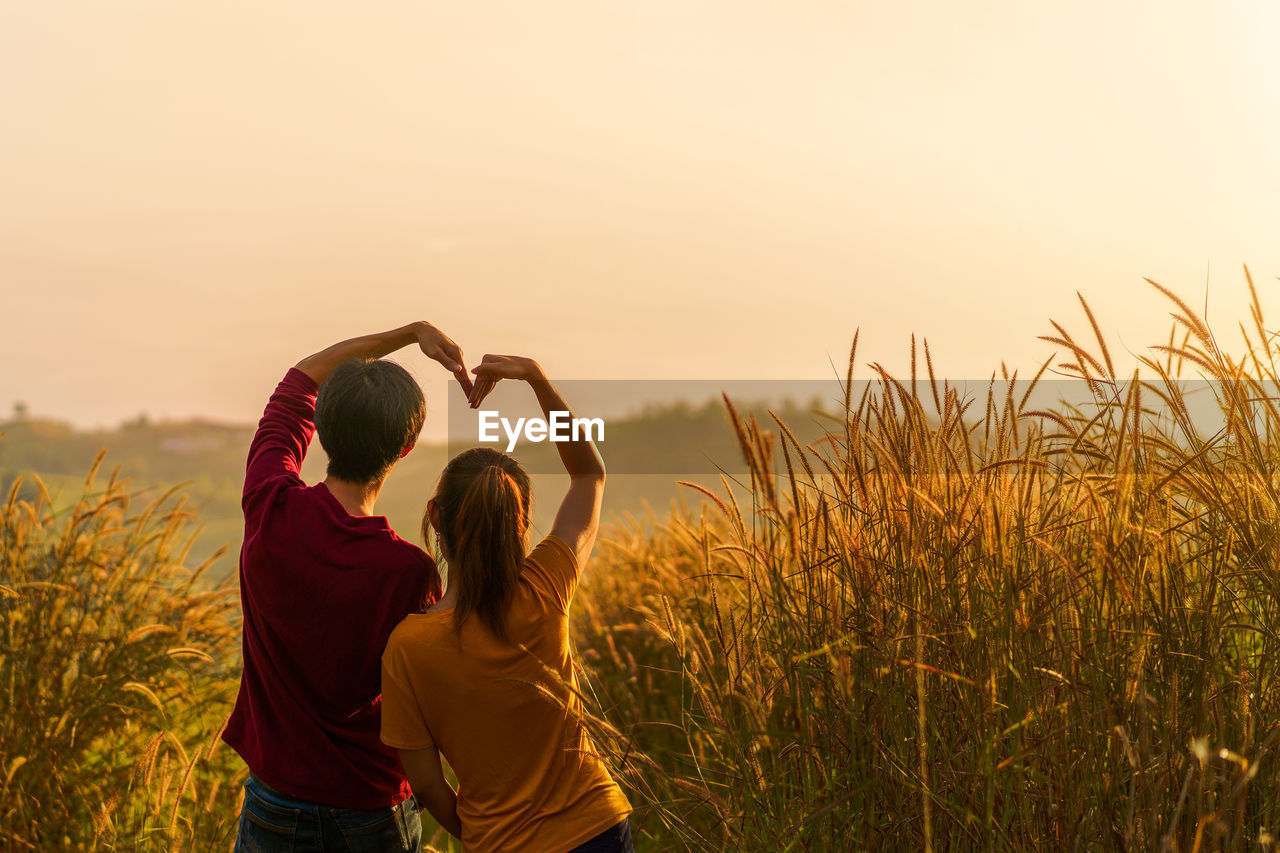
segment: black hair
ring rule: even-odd
[[[425,421],[425,400],[419,385],[404,368],[390,360],[350,359],[336,367],[320,387],[316,400],[315,423],[321,444],[329,458],[328,475],[358,484],[381,480],[408,447],[415,443]]]

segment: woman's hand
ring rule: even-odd
[[[604,463],[587,430],[585,437],[579,438],[576,433],[571,441],[559,441],[556,446],[570,480],[570,487],[557,512],[551,532],[565,542],[576,553],[579,572],[588,559],[596,537],[605,478]],[[487,354],[473,371],[477,380],[468,400],[472,408],[476,407],[501,379],[514,379],[528,382],[536,397],[544,415],[550,419],[552,412],[565,412],[572,416],[568,405],[553,386],[538,363],[526,357]]]
[[[506,355],[486,354],[479,365],[471,370],[476,376],[476,380],[468,396],[468,401],[471,408],[477,408],[501,379],[512,379],[532,382],[546,379],[545,373],[537,362],[527,357]]]

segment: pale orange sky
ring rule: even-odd
[[[861,325],[864,358],[902,367],[911,332],[930,338],[940,369],[952,376],[985,376],[1003,360],[1027,368],[1046,356],[1049,316],[1083,329],[1074,293],[1084,291],[1106,329],[1133,350],[1158,341],[1168,329],[1166,308],[1141,278],[1148,275],[1201,303],[1208,270],[1212,318],[1228,322],[1245,310],[1241,263],[1249,263],[1275,316],[1280,318],[1280,57],[1280,8],[1272,3],[893,3],[652,0],[633,2],[167,2],[44,0],[0,6],[0,413],[20,399],[35,412],[101,425],[138,414],[252,420],[286,365],[336,339],[423,318],[436,322],[476,358],[485,351],[526,352],[566,378],[791,378],[828,376]],[[422,368],[430,396],[441,387],[436,373]]]

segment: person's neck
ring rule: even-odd
[[[457,602],[457,596],[458,586],[456,582],[452,580],[444,592],[439,600],[428,609],[431,611],[448,609],[455,606]]]
[[[322,482],[328,490],[351,516],[373,516],[374,505],[385,480],[380,480],[363,483],[348,481],[330,475]]]

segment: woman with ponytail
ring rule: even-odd
[[[531,851],[538,853],[631,853],[630,806],[594,750],[580,722],[580,703],[569,649],[567,611],[581,571],[594,545],[605,476],[602,460],[589,438],[556,444],[571,482],[548,536],[529,550],[531,490],[529,477],[514,459],[491,448],[473,448],[453,458],[443,473],[423,521],[424,535],[434,532],[447,565],[448,587],[439,602],[425,612],[407,617],[393,633],[383,655],[382,741],[397,750],[417,798],[449,833],[462,839],[466,852]],[[545,415],[569,409],[536,362],[524,357],[486,355],[478,367],[470,401],[474,408],[501,378],[528,381]],[[459,780],[456,793],[442,772],[442,754]]]

